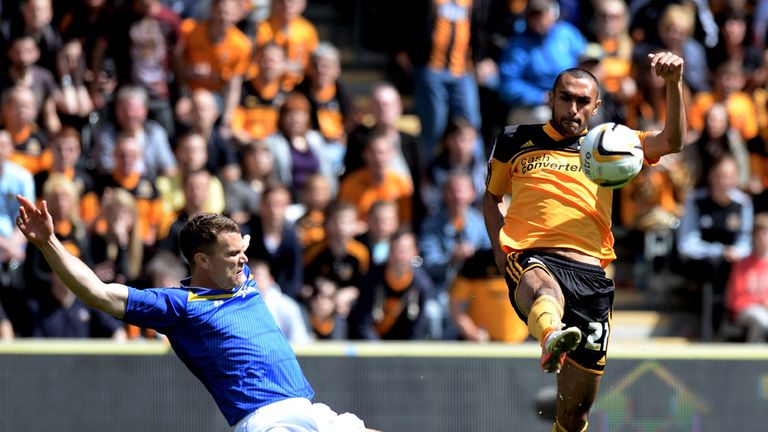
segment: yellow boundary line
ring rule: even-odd
[[[419,357],[442,358],[539,358],[540,350],[537,344],[530,342],[515,345],[497,344],[475,344],[456,342],[426,342],[418,343],[398,342],[394,343],[380,342],[317,342],[312,344],[294,346],[297,355],[305,357]],[[768,346],[756,344],[698,344],[673,341],[646,341],[613,343],[609,349],[608,358],[612,359],[739,360],[768,360]],[[10,342],[0,342],[0,355],[166,355],[172,351],[169,345],[160,341],[144,341],[116,343],[109,340],[89,340],[55,339],[49,340],[23,339]]]

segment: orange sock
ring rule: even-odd
[[[542,295],[535,300],[528,316],[527,324],[531,335],[541,342],[543,342],[548,334],[553,331],[561,329],[563,312],[561,306],[554,297],[547,295]]]

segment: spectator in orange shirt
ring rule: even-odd
[[[397,202],[401,221],[406,224],[412,222],[412,203],[413,185],[405,176],[390,168],[390,161],[394,154],[394,147],[390,139],[380,133],[372,133],[362,155],[366,165],[343,178],[338,195],[338,200],[352,203],[356,205],[361,221],[365,219],[369,209],[376,200],[392,200]]]
[[[272,41],[285,49],[287,61],[287,69],[284,84],[286,88],[292,88],[302,80],[311,54],[318,47],[319,39],[315,26],[309,21],[301,16],[306,8],[306,0],[272,0],[271,8],[269,17],[260,23],[257,29],[256,44],[259,48]]]
[[[238,106],[235,108],[231,125],[233,136],[242,143],[246,143],[256,139],[263,139],[277,131],[279,112],[286,97],[286,90],[282,84],[285,68],[285,54],[283,48],[274,43],[270,43],[257,49],[257,61],[258,69],[249,80],[244,83],[240,94]]]
[[[702,132],[704,125],[704,118],[706,113],[714,103],[719,102],[724,103],[728,111],[731,126],[738,130],[745,142],[755,137],[758,133],[758,127],[757,110],[750,95],[744,91],[745,79],[743,65],[734,61],[728,61],[718,67],[715,77],[714,89],[710,92],[701,92],[695,95],[693,100],[689,107],[688,118],[690,128]]]
[[[507,287],[503,276],[495,264],[492,251],[488,248],[477,252],[465,262],[450,289],[450,312],[461,339],[477,342],[499,341],[509,343],[516,343],[524,341],[528,335],[527,325],[518,318],[509,301]]]
[[[235,25],[241,16],[241,2],[237,0],[212,0],[209,19],[204,21],[184,20],[181,25],[181,36],[175,52],[178,73],[176,78],[182,97],[177,104],[176,115],[182,119],[189,117],[190,103],[189,96],[192,91],[202,87],[218,94],[222,114],[221,123],[225,129],[231,124],[233,112],[252,53],[252,44],[248,39]]]
[[[22,166],[33,175],[50,167],[51,163],[51,153],[47,146],[47,139],[45,134],[40,130],[35,122],[36,112],[33,92],[29,87],[17,86],[3,92],[0,102],[2,106],[2,122],[4,129],[10,133],[14,147],[13,153],[9,156],[9,160]]]

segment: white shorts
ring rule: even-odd
[[[365,431],[365,425],[356,415],[348,413],[338,414],[322,403],[313,403],[309,400],[304,398],[292,398],[270,404],[257,410],[240,420],[234,427],[234,432],[360,432]]]

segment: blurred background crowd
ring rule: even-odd
[[[676,327],[675,336],[703,340],[765,341],[768,328],[768,0],[661,1],[657,0],[392,0],[365,2],[358,0],[86,0],[2,0],[0,16],[0,337],[107,337],[129,339],[162,337],[150,330],[131,327],[84,305],[63,286],[34,247],[29,247],[13,222],[17,212],[16,193],[46,201],[65,247],[88,263],[102,280],[140,287],[178,286],[189,270],[176,238],[186,218],[199,211],[223,213],[237,221],[251,240],[247,253],[254,276],[280,327],[294,344],[323,339],[523,341],[529,336],[509,304],[506,285],[494,264],[480,208],[490,148],[506,123],[545,123],[549,118],[548,93],[559,71],[579,65],[600,78],[602,106],[592,123],[619,122],[637,129],[661,128],[665,110],[664,83],[649,71],[647,53],[668,50],[685,58],[684,82],[690,131],[685,151],[644,169],[634,182],[615,193],[614,229],[618,258],[607,270],[616,279],[619,307],[687,312],[696,318]]]

